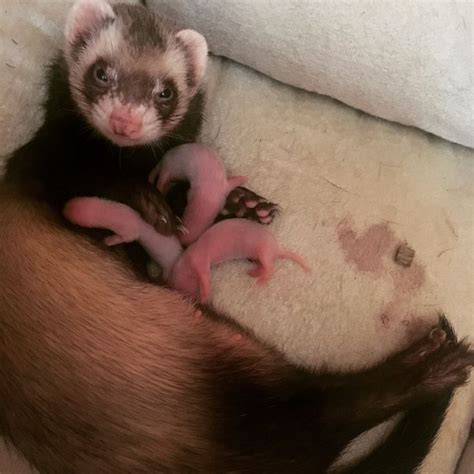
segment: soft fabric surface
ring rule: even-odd
[[[384,122],[323,97],[286,86],[228,60],[213,59],[209,73],[209,104],[203,140],[218,148],[231,173],[250,175],[250,187],[281,204],[282,212],[272,227],[281,243],[307,257],[314,270],[309,276],[289,262],[279,261],[274,279],[263,289],[246,275],[247,262],[227,263],[214,272],[214,303],[265,339],[274,342],[293,359],[310,365],[349,369],[372,363],[416,337],[435,320],[437,311],[444,310],[461,336],[474,336],[473,304],[474,284],[474,152],[413,129]],[[6,154],[28,138],[40,121],[41,81],[42,67],[61,41],[61,25],[68,3],[30,0],[27,5],[12,0],[3,8],[0,20],[0,155]],[[419,472],[425,474],[452,474],[466,442],[474,406],[474,383],[458,391],[438,439]],[[415,262],[408,270],[393,263],[394,248],[405,239],[416,251]],[[29,470],[6,451],[0,454],[0,473],[23,474]],[[366,437],[358,445],[361,452],[368,448]]]
[[[458,469],[457,474],[472,474],[474,467],[474,435],[469,441],[466,446],[465,452]]]
[[[310,1],[306,0],[240,0],[149,0],[158,10],[200,31],[207,37],[212,51],[254,68],[288,84],[333,97],[349,105],[383,118],[418,127],[458,143],[474,147],[474,103],[473,80],[474,74],[473,3],[465,1],[418,1],[377,0],[373,1],[335,0]]]

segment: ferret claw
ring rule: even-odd
[[[189,231],[182,221],[178,216],[175,216],[175,218],[177,222],[177,231],[183,235],[185,235],[189,233]]]
[[[181,224],[177,226],[177,231],[183,235],[187,235],[189,232],[187,228],[182,224]]]

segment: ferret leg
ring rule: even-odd
[[[179,224],[163,196],[153,185],[144,181],[133,179],[121,179],[101,189],[101,196],[110,200],[120,202],[127,205],[139,213],[143,220],[156,229],[158,233],[165,235],[170,235],[176,232]]]
[[[132,242],[140,238],[143,227],[147,227],[147,225],[137,213],[128,206],[118,202],[96,197],[76,197],[67,202],[63,210],[63,215],[71,222],[79,226],[87,228],[92,228],[107,229],[115,234],[107,237],[104,241],[106,245],[111,246]]]
[[[247,272],[248,275],[254,278],[259,278],[262,274],[264,271],[264,269],[259,260],[255,264],[254,268],[253,268]]]
[[[278,211],[278,205],[267,200],[261,196],[244,187],[237,187],[229,193],[224,208],[215,221],[238,217],[249,219],[259,223],[268,225],[272,222]]]
[[[211,284],[210,282],[211,276],[209,271],[202,270],[199,274],[200,290],[200,299],[201,303],[205,303],[208,302],[211,291]]]
[[[441,318],[439,324],[427,335],[406,349],[390,357],[386,361],[371,369],[351,375],[340,375],[323,377],[320,382],[326,387],[323,391],[320,416],[321,422],[330,429],[334,425],[350,423],[353,434],[370,428],[402,410],[406,410],[452,390],[466,382],[474,362],[474,352],[465,341],[457,342],[454,333],[445,319]]]
[[[263,224],[267,225],[271,223],[279,211],[278,205],[267,200],[263,197],[244,187],[237,187],[229,193],[224,208],[217,217],[215,223],[226,219],[240,217],[245,218]],[[179,182],[174,184],[166,193],[166,200],[172,209],[174,214],[181,217],[184,213],[187,203],[187,193],[189,189],[189,184],[185,182]]]
[[[210,264],[204,264],[200,261],[191,261],[191,267],[195,273],[199,283],[199,301],[202,303],[206,303],[209,299],[211,291],[211,281]]]
[[[238,187],[243,185],[244,184],[248,181],[248,177],[239,175],[237,176],[228,176],[227,181],[228,179],[229,192]]]
[[[260,269],[257,281],[258,285],[263,285],[267,283],[271,277],[273,272],[274,266],[274,262],[271,254],[267,250],[263,249],[257,253]]]
[[[114,234],[115,235],[111,235],[104,238],[104,244],[109,247],[122,244],[125,243],[129,243],[135,240],[136,239],[131,239],[131,240],[122,235]]]
[[[128,179],[122,179],[111,182],[107,182],[102,186],[97,188],[100,190],[99,197],[118,202],[127,205],[137,212],[144,221],[150,225],[160,234],[167,236],[174,234],[182,228],[182,224],[175,216],[160,192],[156,188],[146,181],[132,178]],[[137,243],[129,243],[122,249],[125,253],[132,264],[132,268],[137,272],[138,276],[143,277],[148,281],[157,282],[154,276],[150,275],[148,271],[150,258],[146,251]],[[104,243],[108,245],[116,245],[120,243],[118,238],[114,237]]]

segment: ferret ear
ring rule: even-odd
[[[200,33],[190,29],[186,29],[178,32],[177,35],[178,40],[182,42],[191,54],[193,63],[192,65],[194,69],[196,82],[200,83],[204,77],[207,65],[208,47],[206,40]]]
[[[65,32],[66,39],[69,44],[73,44],[77,42],[80,37],[95,28],[99,26],[108,19],[114,19],[115,15],[111,5],[109,4],[107,0],[77,0],[74,4],[69,13],[66,21]]]

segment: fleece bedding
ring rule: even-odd
[[[446,313],[459,335],[474,338],[474,151],[411,128],[374,118],[334,100],[278,82],[254,70],[224,58],[213,57],[207,78],[209,95],[202,141],[218,149],[230,173],[249,175],[251,188],[281,205],[281,213],[271,227],[281,244],[306,256],[313,270],[310,276],[289,262],[278,261],[274,278],[263,289],[247,276],[248,263],[235,262],[222,265],[213,273],[213,303],[263,338],[277,345],[295,361],[316,367],[349,370],[373,363],[412,340],[435,321],[440,310]],[[42,68],[61,42],[61,28],[69,2],[3,1],[0,24],[0,155],[5,155],[29,138],[42,119],[38,108],[42,98]],[[474,406],[474,386],[472,382],[456,393],[433,448],[417,471],[421,474],[449,474],[454,473],[469,434]],[[10,449],[0,449],[0,474],[29,474],[30,468]],[[392,260],[396,248],[405,241],[417,252],[410,268],[400,267]],[[346,456],[355,457],[368,450],[386,429],[385,425],[361,439]]]
[[[420,128],[466,146],[474,147],[474,94],[473,89],[474,67],[474,2],[462,0],[416,0],[408,1],[386,0],[200,0],[149,0],[149,4],[155,6],[159,12],[200,31],[207,37],[211,51],[249,66],[285,83],[330,96],[373,115]]]

